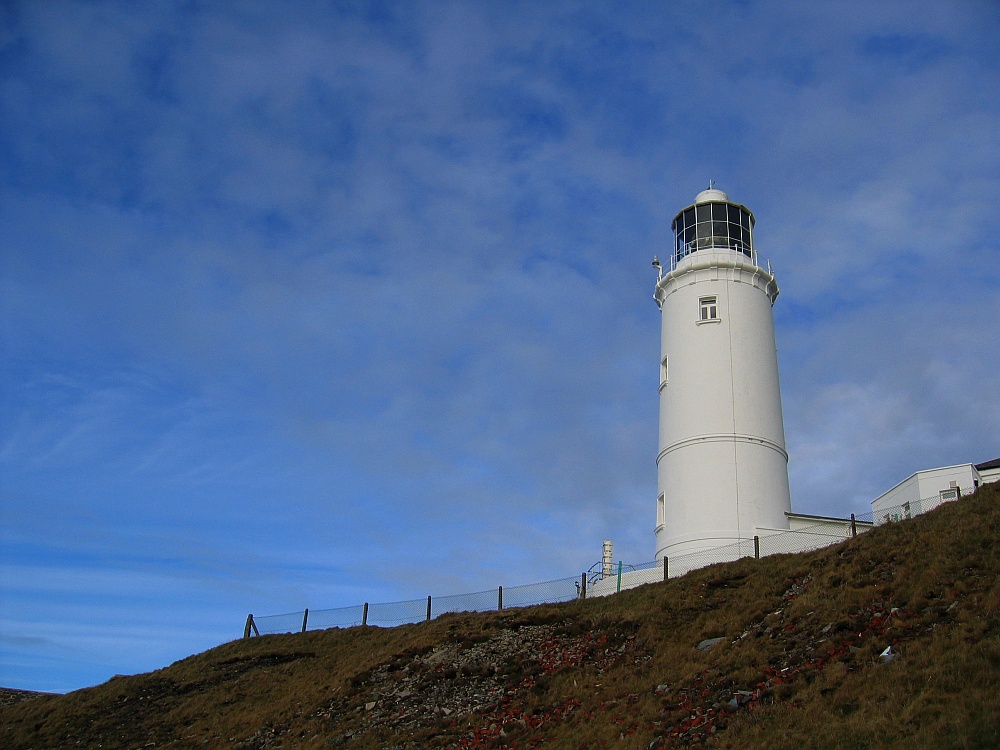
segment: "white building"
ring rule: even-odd
[[[980,484],[985,484],[993,482],[1000,481],[1000,457],[990,461],[975,465],[974,467],[980,476]]]
[[[768,264],[760,265],[753,241],[754,216],[746,207],[732,202],[720,189],[701,191],[693,204],[679,212],[672,223],[675,239],[668,269],[661,268],[654,295],[662,314],[656,551],[656,558],[689,555],[752,540],[761,530],[765,535],[789,529],[790,498],[772,309],[779,290]]]
[[[1000,480],[1000,458],[977,465],[964,464],[918,471],[872,501],[872,514],[874,523],[878,524],[912,517],[933,509],[941,504],[971,493],[982,484]]]

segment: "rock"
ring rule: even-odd
[[[715,638],[705,639],[698,644],[697,650],[701,651],[705,651],[710,649],[725,639],[722,637],[717,637]]]
[[[365,711],[369,711],[375,708],[377,702],[376,701],[372,701],[365,704]]]

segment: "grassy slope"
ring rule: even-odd
[[[149,674],[115,678],[102,685],[61,696],[43,696],[0,708],[0,746],[7,748],[118,747],[365,748],[474,747],[630,748],[706,746],[745,748],[1000,748],[1000,483],[914,520],[884,527],[834,547],[814,552],[720,565],[607,598],[492,613],[445,616],[431,622],[391,629],[357,628],[234,641]],[[885,664],[877,655],[891,643],[900,656]],[[698,643],[714,636],[725,640],[701,652]]]

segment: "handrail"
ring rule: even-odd
[[[749,258],[754,265],[758,265],[757,254],[753,248],[738,240],[720,237],[702,237],[683,244],[678,250],[671,254],[670,271],[675,270],[678,263],[684,258],[699,251],[716,249],[737,252]]]

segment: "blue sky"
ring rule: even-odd
[[[671,219],[711,180],[757,214],[757,251],[772,262],[782,290],[775,313],[794,510],[829,515],[866,511],[872,498],[917,469],[1000,457],[1000,276],[996,273],[1000,238],[1000,8],[993,2],[364,3],[43,2],[0,5],[0,685],[61,692],[159,666],[241,635],[244,617],[472,591],[574,575],[595,562],[607,537],[627,562],[653,557],[659,313],[653,301],[652,256],[667,254]]]

